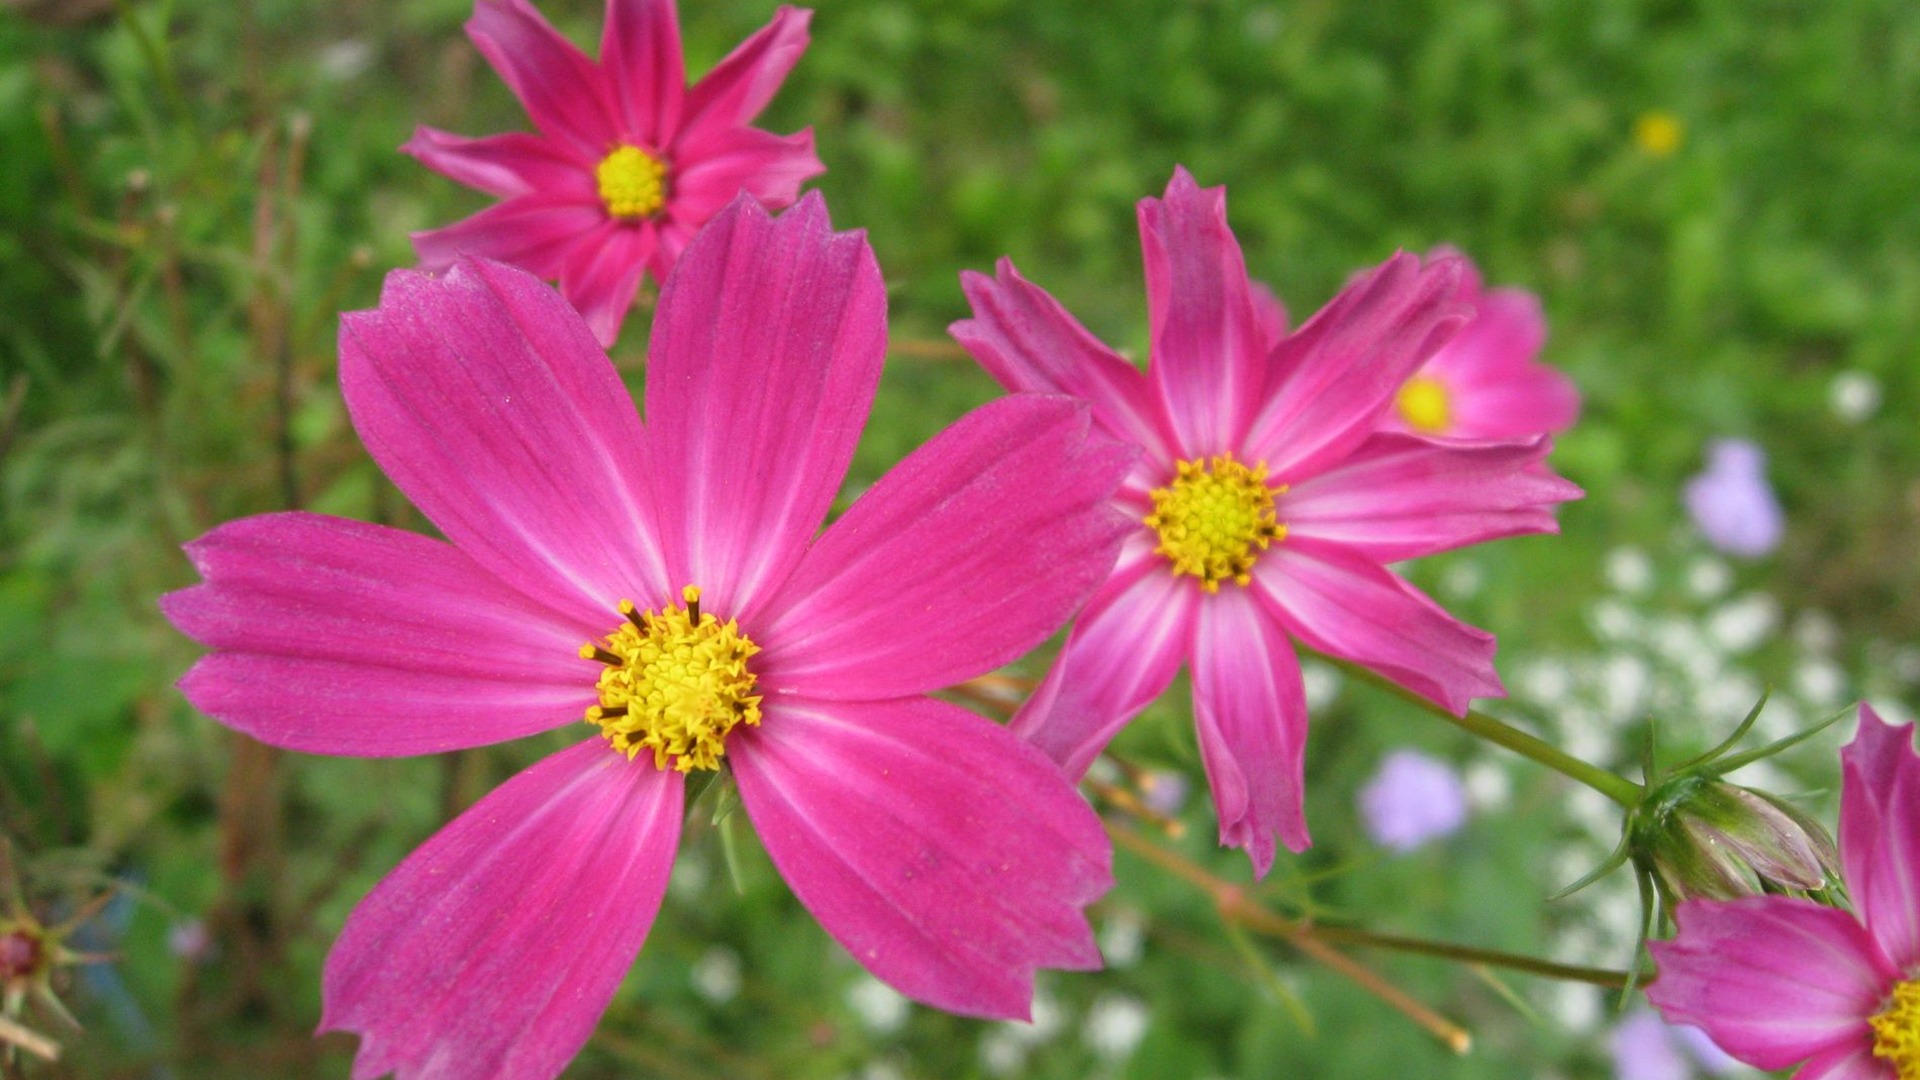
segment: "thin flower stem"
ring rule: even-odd
[[[1184,836],[1186,830],[1183,822],[1176,818],[1170,817],[1146,805],[1132,789],[1087,777],[1083,782],[1087,789],[1114,809],[1155,828],[1170,839],[1178,840]]]
[[[1243,887],[1216,876],[1197,864],[1135,831],[1109,823],[1108,831],[1120,845],[1209,894],[1224,911],[1231,909],[1234,920],[1257,932],[1290,940],[1306,936],[1328,941],[1428,956],[1615,989],[1627,986],[1632,974],[1623,971],[1563,964],[1519,954],[1402,935],[1379,933],[1358,928],[1326,925],[1279,915],[1252,901]]]
[[[1377,973],[1330,946],[1311,933],[1299,932],[1287,939],[1293,947],[1330,969],[1342,974],[1421,1026],[1455,1054],[1467,1054],[1472,1044],[1471,1034],[1387,981]]]
[[[1585,983],[1609,989],[1620,989],[1626,985],[1631,974],[1618,970],[1563,964],[1524,955],[1408,936],[1380,933],[1354,928],[1315,924],[1315,933],[1324,939],[1505,969],[1548,978]]]
[[[1472,709],[1458,717],[1437,703],[1396,684],[1363,666],[1325,655],[1326,660],[1352,676],[1389,692],[1474,735],[1497,744],[1558,772],[1599,792],[1626,809],[1638,806],[1643,790],[1639,784],[1568,754],[1553,745],[1493,717]]]
[[[1471,1048],[1471,1034],[1387,981],[1376,972],[1322,941],[1317,927],[1272,913],[1252,898],[1244,888],[1209,873],[1204,868],[1128,829],[1109,822],[1106,829],[1116,842],[1210,895],[1223,920],[1253,931],[1280,938],[1306,956],[1339,973],[1413,1021],[1455,1053],[1465,1053]]]

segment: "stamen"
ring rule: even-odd
[[[1286,527],[1277,521],[1275,499],[1287,486],[1269,487],[1264,462],[1249,470],[1229,453],[1206,460],[1178,461],[1174,480],[1167,486],[1150,492],[1154,510],[1143,521],[1156,530],[1160,542],[1154,551],[1170,559],[1174,574],[1200,577],[1203,590],[1215,594],[1226,579],[1247,587],[1258,554],[1286,536]]]
[[[622,145],[610,152],[594,169],[599,195],[609,215],[621,220],[639,220],[656,214],[665,203],[666,166],[663,161],[634,146]]]
[[[1890,1063],[1898,1080],[1920,1080],[1920,980],[1907,980],[1896,983],[1892,989],[1887,1006],[1869,1020],[1874,1036],[1872,1051],[1874,1057]]]
[[[586,710],[585,719],[601,728],[611,747],[633,759],[643,750],[651,751],[656,768],[717,770],[725,751],[725,736],[738,724],[759,725],[761,697],[753,692],[757,678],[746,662],[760,650],[731,619],[724,623],[699,609],[700,589],[688,585],[682,593],[686,608],[670,605],[660,612],[639,612],[630,601],[622,600],[618,609],[626,620],[607,636],[606,647],[583,645],[582,655],[606,653],[615,659],[596,681],[600,701]]]
[[[579,655],[582,659],[595,660],[610,666],[618,666],[625,662],[621,657],[605,649],[589,643],[580,647]]]
[[[1440,434],[1448,429],[1452,421],[1450,392],[1442,382],[1427,375],[1415,375],[1402,385],[1396,397],[1396,406],[1405,422],[1416,431],[1426,434]]]

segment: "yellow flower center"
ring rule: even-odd
[[[1893,1066],[1898,1080],[1920,1080],[1920,981],[1908,980],[1897,983],[1893,988],[1888,1006],[1869,1020],[1874,1033],[1873,1056],[1887,1061]]]
[[[1672,114],[1664,111],[1651,111],[1638,117],[1634,126],[1634,140],[1640,150],[1651,157],[1662,158],[1670,156],[1678,150],[1684,138],[1684,129],[1680,120]]]
[[[1401,416],[1410,427],[1421,433],[1435,434],[1445,431],[1451,423],[1450,393],[1440,381],[1426,375],[1415,375],[1402,386],[1397,395],[1396,404]]]
[[[1269,488],[1264,462],[1250,469],[1227,454],[1217,455],[1206,461],[1180,461],[1172,484],[1149,492],[1154,511],[1143,520],[1158,532],[1160,543],[1154,550],[1172,561],[1174,574],[1198,577],[1207,592],[1218,592],[1221,581],[1230,579],[1245,587],[1258,554],[1286,536],[1286,528],[1276,520],[1275,495],[1287,487]]]
[[[586,722],[598,725],[613,748],[634,759],[643,749],[651,751],[656,769],[666,769],[670,760],[677,771],[718,770],[728,732],[741,723],[757,726],[761,721],[760,696],[753,693],[757,679],[746,661],[761,650],[730,620],[723,624],[699,608],[700,589],[688,585],[683,592],[686,608],[669,605],[664,611],[640,613],[631,602],[623,599],[618,607],[627,620],[603,641],[582,646],[580,656],[607,664],[597,682],[599,704],[586,709]]]
[[[595,174],[600,198],[611,216],[625,220],[637,220],[654,214],[663,206],[665,199],[666,166],[664,162],[633,146],[623,145],[614,150],[595,167]]]

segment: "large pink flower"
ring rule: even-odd
[[[1447,443],[1373,431],[1399,386],[1462,321],[1457,260],[1428,265],[1404,253],[1362,276],[1305,325],[1268,348],[1276,312],[1249,282],[1238,245],[1226,223],[1224,189],[1200,189],[1182,168],[1160,198],[1138,204],[1151,319],[1151,356],[1145,374],[1091,336],[1054,300],[1001,261],[997,277],[963,276],[975,318],[954,324],[953,333],[1005,387],[1081,396],[1106,432],[1145,450],[1115,501],[1135,523],[1115,570],[1080,617],[1055,665],[1014,725],[1077,777],[1119,729],[1166,688],[1184,662],[1190,665],[1202,760],[1212,785],[1223,843],[1246,848],[1261,875],[1273,860],[1276,837],[1296,851],[1308,846],[1301,787],[1307,715],[1294,642],[1362,663],[1458,712],[1475,696],[1499,694],[1491,635],[1457,622],[1384,565],[1501,536],[1556,530],[1550,505],[1577,495],[1577,489],[1533,466],[1549,449],[1544,438],[1501,444]]]
[[[1473,312],[1466,324],[1401,386],[1393,408],[1384,414],[1381,429],[1439,437],[1469,439],[1512,439],[1555,433],[1570,427],[1580,412],[1580,394],[1569,377],[1537,359],[1547,332],[1539,300],[1529,292],[1507,288],[1486,290],[1477,269],[1461,257],[1463,276],[1460,298]],[[1458,253],[1444,248],[1435,257],[1458,257]]]
[[[864,235],[831,233],[823,202],[812,195],[776,222],[744,196],[703,230],[667,282],[652,335],[644,426],[622,382],[579,318],[534,277],[500,264],[462,260],[443,278],[395,272],[377,310],[346,315],[341,336],[341,389],[368,452],[451,542],[317,514],[273,514],[231,522],[189,546],[205,583],[165,597],[166,616],[212,650],[180,682],[191,701],[226,724],[278,746],[332,755],[409,755],[477,746],[590,720],[599,731],[509,780],[408,857],[351,915],[326,965],[324,1027],[363,1035],[354,1076],[553,1077],[580,1047],[636,954],[661,901],[681,822],[685,770],[724,765],[773,862],[821,924],[867,968],[912,998],[969,1015],[1024,1017],[1035,967],[1095,968],[1100,961],[1081,909],[1111,884],[1103,827],[1053,762],[997,724],[926,694],[1013,660],[1055,630],[1106,574],[1125,524],[1107,505],[1132,451],[1093,435],[1085,406],[1062,397],[1009,398],[973,412],[894,468],[816,539],[867,416],[885,352],[884,287]]]
[[[1795,1080],[1915,1080],[1920,1077],[1920,756],[1914,752],[1911,727],[1887,725],[1863,702],[1857,737],[1843,750],[1840,848],[1843,877],[1855,915],[1794,897],[1760,896],[1731,901],[1694,900],[1677,906],[1675,938],[1649,945],[1660,971],[1647,994],[1670,1022],[1696,1025],[1735,1058],[1767,1070],[1802,1063]]]
[[[793,202],[803,181],[824,171],[814,152],[811,127],[785,137],[747,126],[770,100],[807,45],[810,11],[786,7],[691,88],[686,87],[674,0],[609,0],[598,64],[558,33],[526,0],[477,0],[467,34],[524,105],[539,134],[513,133],[468,139],[422,126],[402,149],[441,174],[504,201],[453,225],[412,236],[425,269],[444,270],[462,253],[500,259],[555,281],[604,346],[613,343],[645,271],[661,281],[699,227],[744,189],[775,209]]]

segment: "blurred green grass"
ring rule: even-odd
[[[1564,537],[1521,540],[1420,568],[1425,583],[1470,560],[1486,584],[1451,605],[1502,636],[1503,657],[1549,657],[1597,649],[1588,619],[1609,550],[1692,551],[1676,494],[1710,436],[1743,434],[1765,445],[1791,524],[1780,554],[1737,570],[1737,585],[1837,619],[1846,666],[1909,697],[1868,663],[1919,636],[1920,374],[1920,10],[1887,2],[1393,2],[829,0],[818,10],[812,48],[763,120],[774,131],[814,125],[836,224],[868,228],[890,287],[896,354],[849,484],[858,486],[995,389],[969,365],[921,356],[965,310],[955,275],[1006,254],[1106,340],[1143,356],[1146,318],[1132,206],[1183,163],[1205,184],[1222,184],[1250,266],[1303,318],[1360,265],[1448,242],[1472,254],[1492,281],[1538,291],[1551,319],[1547,358],[1574,374],[1588,405],[1554,459],[1590,496],[1564,513]],[[71,997],[89,1028],[53,1075],[345,1076],[349,1040],[312,1041],[321,957],[352,903],[439,820],[540,751],[524,745],[437,761],[279,760],[259,793],[228,785],[229,738],[169,688],[195,652],[159,621],[153,598],[192,579],[176,546],[224,519],[291,505],[424,528],[357,448],[332,381],[336,313],[373,304],[382,272],[411,260],[405,234],[478,210],[481,199],[393,152],[418,122],[472,134],[525,127],[516,103],[459,33],[467,3],[148,0],[64,26],[28,19],[19,3],[0,14],[0,453],[0,812],[45,894],[64,896],[105,874],[135,879],[157,899],[138,905],[115,965],[159,1033],[142,1045],[78,986]],[[1138,966],[1046,983],[1066,1021],[1025,1053],[1022,1076],[1505,1076],[1597,1069],[1592,1040],[1525,1017],[1472,975],[1428,961],[1370,956],[1390,977],[1475,1029],[1480,1049],[1457,1059],[1347,983],[1271,949],[1251,964],[1201,898],[1122,856],[1120,888],[1102,910],[1143,916],[1147,948]],[[901,1030],[875,1030],[846,999],[856,975],[756,856],[732,889],[710,828],[690,834],[678,890],[598,1037],[570,1076],[980,1076],[988,1027],[915,1009]],[[1353,820],[1352,793],[1383,747],[1409,741],[1463,759],[1471,748],[1389,701],[1354,688],[1317,716],[1309,758],[1317,849],[1276,869],[1275,900],[1484,945],[1543,951],[1553,926],[1539,899],[1562,883],[1541,870],[1569,843],[1553,780],[1519,770],[1512,808],[1443,848],[1396,861],[1373,855]],[[234,939],[203,969],[167,951],[167,928],[223,899],[270,933]],[[1080,1032],[1094,1001],[1119,993],[1149,1006],[1146,1040],[1128,1061],[1105,1063]],[[683,10],[690,71],[701,72],[771,12],[733,2]],[[1120,744],[1131,757],[1199,775],[1177,690]],[[1865,422],[1842,418],[1829,400],[1841,372],[1871,376],[1883,403]],[[1245,863],[1212,853],[1210,810],[1195,796],[1182,849],[1238,881]],[[690,980],[720,947],[739,960],[738,996],[709,1001]],[[1684,137],[1667,157],[1635,145],[1635,120],[1654,111],[1678,118]],[[546,0],[542,10],[591,47],[601,12],[590,0]],[[233,835],[235,803],[284,808],[283,828]],[[635,318],[614,354],[638,385],[646,320]],[[1760,679],[1787,682],[1794,652],[1780,646],[1749,660]],[[1287,987],[1312,1011],[1310,1034],[1288,1006]]]

